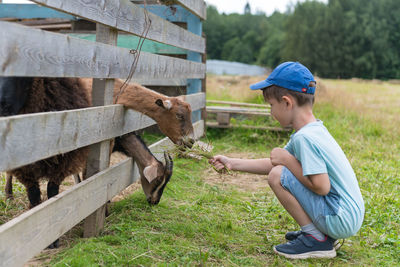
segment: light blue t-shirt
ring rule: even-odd
[[[301,164],[304,176],[316,174],[327,173],[329,177],[331,185],[330,195],[336,196],[335,205],[338,212],[334,215],[330,215],[326,216],[326,222],[331,236],[352,236],[360,229],[364,216],[364,203],[355,174],[349,162],[341,148],[330,134],[320,120],[308,124],[292,135],[288,143],[285,147],[286,150],[296,157]]]

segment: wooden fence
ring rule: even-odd
[[[93,77],[93,107],[84,109],[33,114],[0,118],[0,171],[5,171],[81,147],[91,145],[87,167],[90,178],[0,226],[0,266],[20,266],[85,218],[84,236],[96,235],[104,222],[103,207],[106,202],[139,178],[137,167],[130,158],[110,168],[109,163],[109,139],[155,124],[153,120],[142,114],[131,110],[126,110],[120,105],[112,105],[114,77],[124,79],[128,76],[134,58],[129,48],[117,46],[120,36],[141,36],[145,27],[145,8],[150,11],[151,27],[146,38],[159,46],[163,44],[183,52],[185,59],[167,56],[165,52],[142,52],[132,81],[155,86],[175,85],[186,86],[186,101],[192,105],[195,136],[200,137],[204,132],[204,121],[201,115],[205,107],[205,94],[204,90],[205,66],[204,62],[205,40],[202,36],[202,22],[205,18],[206,6],[204,0],[176,0],[173,8],[157,4],[153,1],[147,1],[147,5],[143,5],[143,1],[113,0],[102,1],[92,0],[36,0],[37,5],[22,5],[0,4],[0,76],[77,77]],[[96,23],[95,42],[82,39],[69,35],[35,29],[13,22],[13,18],[59,18],[71,20],[82,19]],[[163,161],[162,152],[173,144],[166,138],[150,146],[156,157]],[[184,22],[186,29],[171,22]]]

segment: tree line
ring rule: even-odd
[[[327,4],[315,1],[308,1],[299,3],[284,13],[276,12],[269,16],[259,12],[252,15],[250,5],[246,5],[244,14],[219,14],[216,8],[212,6],[207,7],[207,20],[204,24],[204,29],[207,39],[207,53],[209,59],[217,59],[262,65],[273,68],[283,61],[298,61],[309,67],[312,72],[321,77],[330,78],[347,78],[356,77],[370,79],[400,79],[400,1],[396,0],[330,0]]]

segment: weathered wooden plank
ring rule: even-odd
[[[176,4],[177,4],[185,8],[200,18],[204,20],[206,19],[206,5],[205,1],[201,0],[178,0],[174,1],[166,0],[147,0],[146,3],[148,5],[153,5],[168,4],[172,3],[173,4],[173,8],[176,8]],[[131,2],[133,2],[137,4],[144,4],[145,1],[141,0],[131,0]],[[168,7],[170,6],[169,4]]]
[[[230,123],[230,114],[228,113],[217,113],[217,115],[216,119],[219,125],[229,125]]]
[[[40,113],[0,118],[0,171],[4,171],[12,169],[43,159],[96,143],[137,130],[153,125],[155,122],[148,117],[138,112],[131,110],[125,110],[122,105],[111,105],[113,106],[96,107],[78,110],[74,110],[46,113]],[[191,96],[185,101],[197,108],[202,108],[199,104],[205,97],[203,93],[196,96]]]
[[[88,157],[86,164],[85,178],[92,176],[97,173],[108,168],[110,160],[110,141],[106,140],[96,144],[90,145]],[[93,79],[92,90],[92,106],[98,106],[109,105],[113,103],[114,79]],[[96,236],[104,226],[106,205],[104,205],[87,217],[84,222],[84,229],[83,233],[84,237],[89,237]],[[117,42],[118,31],[110,27],[100,24],[96,24],[96,41],[99,42],[115,46]]]
[[[142,51],[151,53],[162,54],[166,55],[167,54],[171,54],[175,55],[182,54],[186,54],[187,52],[186,50],[163,44],[153,41],[149,40],[145,40],[143,43]],[[119,34],[118,39],[117,46],[132,49],[136,49],[139,42],[140,38],[136,36],[128,34]],[[96,36],[92,33],[66,33],[70,36],[91,41],[95,41]]]
[[[257,115],[268,116],[270,115],[269,110],[263,109],[255,109],[232,107],[212,106],[207,106],[207,112],[212,113],[227,113],[234,114],[253,115]]]
[[[132,171],[132,159],[127,159],[121,163],[94,176],[76,185],[69,190],[62,193],[37,206],[18,217],[0,226],[0,255],[2,266],[22,266],[25,262],[45,248],[52,242],[105,203],[122,190],[133,182]]]
[[[203,20],[207,19],[206,18],[206,11],[207,7],[205,1],[201,0],[177,0],[176,2],[180,5],[186,8],[192,12],[197,16]]]
[[[195,139],[198,139],[204,135],[205,129],[205,124],[203,120],[200,120],[193,124],[194,130],[194,135]]]
[[[36,5],[28,4],[0,4],[0,18],[17,18],[22,19],[45,18],[63,18],[71,20],[75,20],[75,17],[68,14],[44,7]]]
[[[190,103],[191,107],[193,111],[198,110],[206,106],[206,97],[205,93],[195,93],[197,94],[185,95],[185,101],[189,103]]]
[[[139,179],[139,173],[136,164],[129,158],[114,166],[105,170],[78,184],[66,191],[46,201],[16,218],[0,226],[0,258],[2,259],[1,266],[21,266],[27,261],[86,217],[128,186]],[[172,142],[167,138],[164,139],[154,144],[149,147],[152,152],[159,160],[164,161],[163,155],[163,151],[173,146]],[[200,121],[194,124],[196,136],[201,136],[204,129],[204,122]]]
[[[147,1],[146,8],[148,11],[158,16],[171,22],[175,22],[186,23],[189,15],[192,14],[190,11],[178,5],[169,6],[161,5],[157,1]],[[141,5],[139,6],[144,7],[143,1],[130,1]]]
[[[112,27],[138,36],[142,35],[146,28],[145,10],[127,0],[110,0],[106,1],[90,0],[71,0],[67,1],[51,0],[34,0],[33,2],[61,11]],[[196,52],[205,53],[205,39],[165,20],[149,12],[148,16],[151,21],[151,25],[147,37],[148,39],[171,45]]]
[[[247,103],[237,102],[227,101],[211,100],[207,100],[207,103],[214,104],[228,105],[237,107],[241,107],[241,106],[245,107],[249,107],[258,108],[256,107],[268,109],[271,107],[269,105],[265,104],[259,104]]]
[[[71,28],[71,24],[70,23],[66,23],[66,24],[47,25],[41,25],[33,26],[29,26],[33,28],[40,29],[50,31],[52,31],[67,30]]]
[[[35,29],[9,22],[0,21],[0,76],[27,76],[50,77],[83,77],[106,78],[126,78],[129,74],[134,57],[127,49],[88,41],[60,34]],[[205,64],[142,52],[133,79],[185,78],[203,78],[205,74]]]

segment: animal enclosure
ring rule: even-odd
[[[132,63],[138,61],[131,81],[166,90],[175,86],[186,88],[185,99],[192,106],[195,137],[200,137],[204,132],[204,120],[201,112],[205,107],[205,88],[202,81],[205,77],[205,40],[202,36],[202,22],[205,18],[205,2],[201,0],[177,0],[173,6],[160,5],[155,1],[132,1],[125,0],[93,1],[73,0],[55,1],[39,0],[34,2],[41,5],[22,5],[0,4],[0,76],[61,77],[94,77],[92,100],[94,107],[76,110],[31,114],[0,118],[0,172],[7,171],[65,152],[90,145],[87,171],[89,178],[10,221],[0,226],[0,266],[20,266],[85,218],[85,237],[96,234],[104,222],[102,208],[105,203],[139,178],[137,167],[130,158],[110,168],[108,156],[110,143],[109,139],[156,124],[153,120],[141,113],[126,109],[121,105],[112,105],[114,78],[126,79],[131,73]],[[58,29],[66,29],[68,23],[78,28],[88,24],[96,24],[95,31],[77,32],[51,32],[38,29],[35,18],[63,21],[64,26],[57,25]],[[173,144],[166,138],[149,147],[159,160],[163,160],[163,151]],[[153,49],[148,52],[135,50],[139,46],[126,44],[125,40],[131,41],[136,39],[136,43],[147,38],[147,46]],[[48,24],[41,29],[55,29],[54,24]]]

